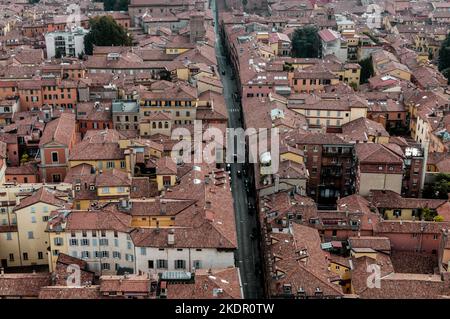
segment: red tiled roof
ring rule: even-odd
[[[75,118],[75,114],[67,113],[62,113],[60,117],[48,123],[45,128],[42,136],[40,140],[39,147],[49,143],[53,141],[64,145],[69,146],[73,137],[75,133],[76,123]]]
[[[20,202],[13,210],[18,211],[26,207],[33,205],[37,203],[45,203],[57,207],[61,207],[67,202],[60,198],[68,195],[58,191],[48,189],[47,187],[43,186],[33,194],[30,196],[23,198]]]

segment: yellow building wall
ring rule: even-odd
[[[367,108],[360,108],[353,107],[350,111],[350,117],[349,121],[352,121],[362,117],[367,117]]]
[[[133,216],[131,223],[131,227],[150,228],[158,227],[163,228],[168,227],[172,227],[176,224],[174,219],[172,220],[173,217],[165,216]]]
[[[56,209],[56,206],[43,203],[37,203],[35,204],[16,211],[17,219],[17,224],[19,236],[19,243],[21,252],[22,264],[23,266],[32,265],[44,265],[48,264],[47,249],[49,245],[49,235],[46,231],[47,225],[47,221],[43,221],[44,216],[49,216],[51,211]],[[38,252],[43,252],[43,258],[38,260]],[[23,260],[23,253],[28,253],[28,260]],[[28,232],[33,231],[33,238],[28,238]],[[33,224],[32,219],[33,215],[35,217],[35,221]]]
[[[394,174],[372,173],[360,173],[359,191],[359,195],[364,196],[368,196],[372,189],[380,190],[384,189],[387,190],[391,190],[398,193],[401,193],[402,183],[403,178],[402,174]]]
[[[97,196],[101,197],[104,196],[129,196],[130,194],[130,188],[128,187],[123,187],[123,189],[121,192],[119,187],[108,187],[108,191],[106,191],[105,187],[100,187],[98,188],[97,189]]]
[[[18,232],[10,232],[11,238],[10,240],[6,239],[8,238],[7,232],[2,232],[0,235],[0,260],[7,260],[7,266],[10,267],[20,266],[20,254],[19,245]],[[14,260],[10,262],[10,254],[14,254]]]
[[[180,54],[188,51],[191,49],[183,48],[166,48],[166,54]]]
[[[332,262],[330,264],[330,270],[334,273],[338,275],[344,280],[350,279],[350,270],[348,267]]]
[[[368,257],[376,260],[377,254],[377,252],[361,252],[357,253],[353,251],[351,251],[351,256],[357,258],[363,257],[366,256]]]
[[[389,220],[400,220],[398,219],[405,220],[413,220],[413,213],[412,209],[401,209],[401,216],[399,217],[394,216],[394,210],[392,209],[386,209],[384,213],[385,214],[385,218]]]
[[[189,69],[187,68],[177,68],[176,73],[177,71],[177,78],[181,80],[187,81],[189,78]]]
[[[375,143],[382,144],[390,143],[389,142],[389,137],[385,136],[376,136],[378,137],[374,137],[374,139]]]
[[[411,75],[409,72],[405,72],[405,71],[398,69],[394,69],[396,70],[392,70],[386,73],[392,76],[402,79],[406,81],[411,81]]]
[[[127,172],[129,171],[129,167],[126,166],[130,165],[125,161],[125,157],[123,160],[111,160],[112,161],[106,160],[100,160],[96,161],[92,160],[70,160],[69,162],[69,166],[72,167],[82,164],[88,164],[96,168],[98,174],[98,170],[102,170],[103,171],[113,169],[111,168],[107,168],[107,162],[114,162],[114,168],[122,171]],[[124,168],[121,167],[121,163],[122,161],[126,164]]]
[[[75,209],[78,210],[88,210],[90,207],[90,200],[77,200],[73,203],[75,204]]]
[[[281,154],[280,157],[282,161],[285,160],[290,160],[292,161],[300,164],[304,162],[304,158],[301,156],[300,155],[289,152],[287,153]]]
[[[168,175],[157,175],[156,177],[158,188],[159,191],[164,190],[163,180],[163,176],[170,176]],[[171,186],[175,185],[176,181],[176,175],[170,175],[171,181]]]
[[[443,252],[442,259],[442,263],[444,263],[448,265],[448,263],[450,260],[450,249],[445,249]],[[447,271],[450,271],[450,269],[447,269]]]
[[[361,70],[359,69],[358,68],[356,73],[353,73],[351,69],[349,70],[345,70],[344,73],[344,81],[346,77],[348,79],[347,83],[355,83],[359,88],[360,80],[360,76]]]
[[[68,247],[68,239],[65,232],[58,233],[52,232],[49,233],[50,242],[49,263],[49,270],[52,271],[55,269],[57,260],[59,255],[59,253],[69,254]],[[55,242],[55,238],[59,238],[62,239],[62,245],[56,245]],[[55,254],[56,249],[58,252],[58,254]]]
[[[278,55],[278,43],[274,43],[270,44],[270,46],[272,50],[272,52],[276,55]]]

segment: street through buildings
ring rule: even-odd
[[[244,292],[244,297],[249,299],[260,298],[264,297],[261,269],[262,265],[258,240],[259,236],[257,214],[255,210],[256,192],[250,177],[246,173],[242,173],[246,168],[244,164],[238,163],[232,163],[230,169],[230,175],[232,179],[232,190],[236,220],[238,243],[238,248],[236,256],[236,263],[239,268]],[[211,6],[214,18],[216,39],[216,53],[219,71],[221,75],[223,87],[223,93],[228,111],[228,126],[231,128],[239,128],[243,127],[240,100],[236,101],[233,97],[233,94],[238,91],[236,83],[232,78],[233,70],[229,58],[224,55],[225,51],[223,45],[223,41],[219,27],[218,10],[216,6],[216,0],[211,0]],[[238,171],[242,172],[241,176],[238,176]],[[249,204],[253,206],[249,212]]]

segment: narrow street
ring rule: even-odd
[[[234,201],[238,242],[238,248],[236,256],[236,263],[240,270],[241,277],[243,288],[245,298],[249,299],[260,298],[264,297],[262,281],[262,276],[259,271],[261,264],[258,240],[258,236],[254,236],[258,229],[257,213],[253,210],[249,212],[249,201],[254,205],[256,195],[253,189],[247,192],[245,182],[247,175],[238,176],[237,171],[243,171],[243,164],[233,163],[231,166],[232,190]],[[241,110],[240,101],[236,101],[233,97],[233,93],[237,92],[236,81],[232,81],[232,70],[230,61],[224,55],[223,41],[219,29],[218,11],[215,5],[216,0],[212,0],[211,5],[214,17],[216,38],[216,55],[220,72],[225,71],[221,76],[224,91],[223,93],[228,111],[228,126],[231,128],[238,128],[243,127],[241,116]]]

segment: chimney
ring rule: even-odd
[[[160,205],[160,213],[161,215],[165,215],[167,213],[166,208],[166,202],[162,202],[161,200]]]
[[[206,201],[205,204],[205,209],[211,209],[211,201]]]
[[[4,267],[0,268],[0,275],[2,275],[3,277],[4,273],[4,268],[2,268]]]
[[[168,245],[174,245],[175,241],[174,229],[173,231],[173,229],[169,231],[168,236]]]

